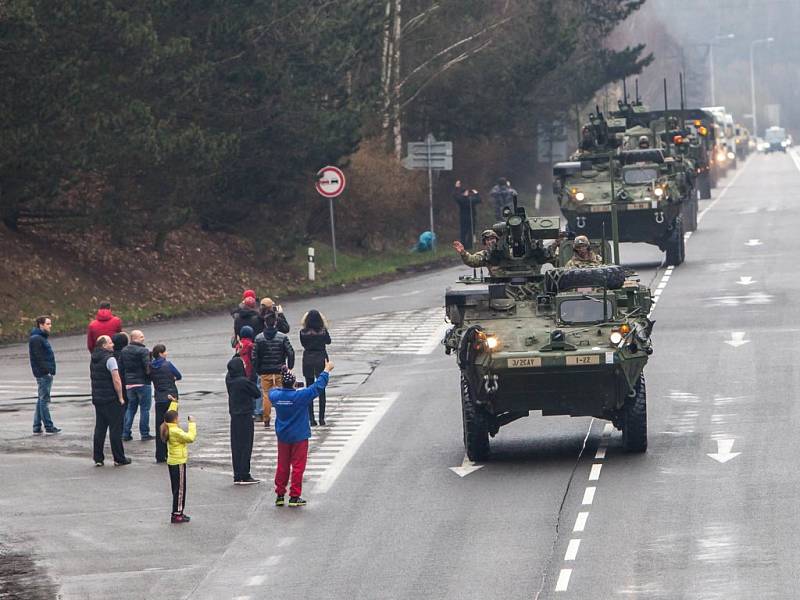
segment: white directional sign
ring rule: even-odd
[[[734,439],[721,439],[717,441],[718,448],[717,453],[708,453],[707,455],[720,463],[724,463],[734,458],[740,454],[740,452],[731,452],[735,441]]]
[[[753,280],[751,276],[742,276],[736,283],[747,286],[755,283],[757,282]]]
[[[744,244],[747,246],[756,246],[763,245],[763,241],[762,243],[759,239],[750,239],[749,241]]]
[[[744,339],[746,332],[736,331],[731,333],[731,339],[725,341],[725,343],[735,348],[739,347],[750,342]]]
[[[334,198],[340,195],[345,190],[346,180],[344,174],[340,169],[334,166],[326,166],[319,170],[317,174],[317,180],[315,186],[318,193],[326,198]]]
[[[449,469],[455,473],[462,478],[471,473],[478,470],[484,466],[482,465],[476,465],[465,456],[460,467],[450,467]]]

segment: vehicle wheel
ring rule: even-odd
[[[616,265],[605,265],[600,267],[582,268],[570,269],[562,271],[557,275],[554,275],[558,288],[562,290],[580,287],[605,287],[609,289],[617,289],[621,288],[625,281],[625,271],[623,267]]]
[[[691,197],[687,206],[687,217],[683,219],[687,224],[687,231],[695,231],[697,228],[698,206],[698,201],[696,197],[696,193],[693,189],[693,196]]]
[[[626,399],[623,409],[623,424],[622,437],[624,450],[628,452],[645,452],[647,448],[647,419],[645,378],[642,372],[636,385],[634,394]]]
[[[666,245],[666,262],[667,266],[678,266],[684,261],[685,255],[685,245],[683,233],[683,226],[682,221],[679,216],[676,220]]]
[[[709,173],[705,172],[700,175],[697,180],[699,190],[701,199],[711,199],[711,178]]]
[[[488,420],[485,411],[476,403],[466,377],[461,373],[461,391],[464,445],[467,456],[471,461],[478,462],[484,461],[488,458],[490,451]]]

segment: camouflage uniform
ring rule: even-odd
[[[602,266],[602,260],[594,251],[590,251],[588,257],[584,259],[580,257],[577,253],[573,254],[572,258],[566,263],[565,268],[569,269],[578,268],[588,268]]]
[[[467,266],[475,268],[487,267],[491,276],[496,268],[492,263],[489,250],[481,250],[475,253],[464,252],[460,255],[462,262]]]

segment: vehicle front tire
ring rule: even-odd
[[[647,420],[646,397],[646,386],[643,372],[639,377],[633,395],[626,398],[623,408],[623,424],[622,435],[623,447],[626,452],[634,452],[639,453],[647,451]]]
[[[466,377],[462,372],[461,377],[461,394],[463,425],[464,445],[467,456],[473,462],[483,462],[489,457],[490,451],[488,418],[484,409],[477,404]]]
[[[702,199],[711,199],[711,177],[709,172],[704,172],[698,176],[697,182],[701,200]]]
[[[666,262],[667,266],[678,266],[685,260],[685,249],[684,230],[682,220],[678,217],[673,227],[666,245]]]

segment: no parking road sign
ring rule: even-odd
[[[327,198],[334,198],[338,196],[344,191],[346,183],[345,177],[342,171],[338,168],[334,166],[326,166],[319,170],[317,174],[317,181],[315,187],[319,194]]]

